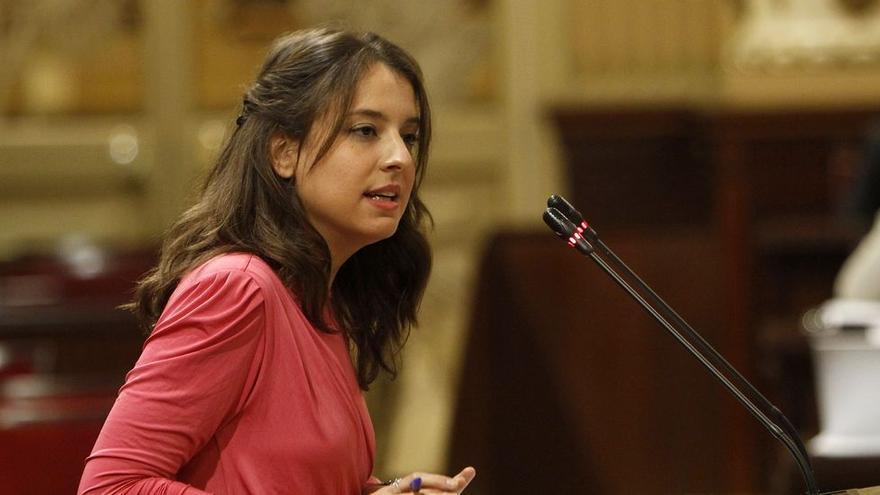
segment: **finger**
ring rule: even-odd
[[[461,493],[475,477],[477,471],[472,467],[467,467],[453,477],[449,477],[435,474],[420,474],[423,480],[421,493],[430,494],[456,494]]]
[[[474,467],[468,466],[455,476],[454,479],[456,482],[456,489],[460,492],[464,490],[476,476],[476,471]]]
[[[417,472],[409,475],[401,479],[400,486],[402,490],[400,493],[415,492],[419,490],[424,491],[434,489],[434,490],[456,492],[460,490],[461,480],[446,476],[432,473],[425,473]]]

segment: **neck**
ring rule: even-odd
[[[335,280],[336,275],[341,264],[337,264],[335,261],[331,261],[331,267],[330,276],[328,282],[328,289],[329,291],[332,287]]]
[[[357,250],[346,251],[340,254],[339,249],[334,249],[331,245],[330,249],[331,257],[331,265],[330,276],[328,282],[328,291],[332,287],[338,272],[341,267]]]
[[[351,238],[339,238],[334,236],[330,233],[325,233],[319,231],[326,243],[330,253],[331,265],[330,276],[328,282],[328,292],[333,285],[336,276],[341,266],[364,245],[351,242]]]

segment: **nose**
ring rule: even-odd
[[[382,170],[387,171],[400,171],[408,167],[414,166],[412,154],[409,148],[404,141],[402,137],[398,136],[393,136],[387,146],[382,162]]]

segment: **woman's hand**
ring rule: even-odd
[[[449,477],[437,474],[416,472],[399,479],[388,485],[376,487],[371,491],[369,487],[365,492],[374,495],[422,494],[427,495],[454,495],[462,493],[477,473],[473,467],[467,467],[453,477]]]

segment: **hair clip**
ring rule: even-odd
[[[244,96],[242,102],[242,111],[236,119],[236,125],[240,127],[246,120],[248,116],[251,112],[255,106],[253,102],[249,100],[247,96]]]

